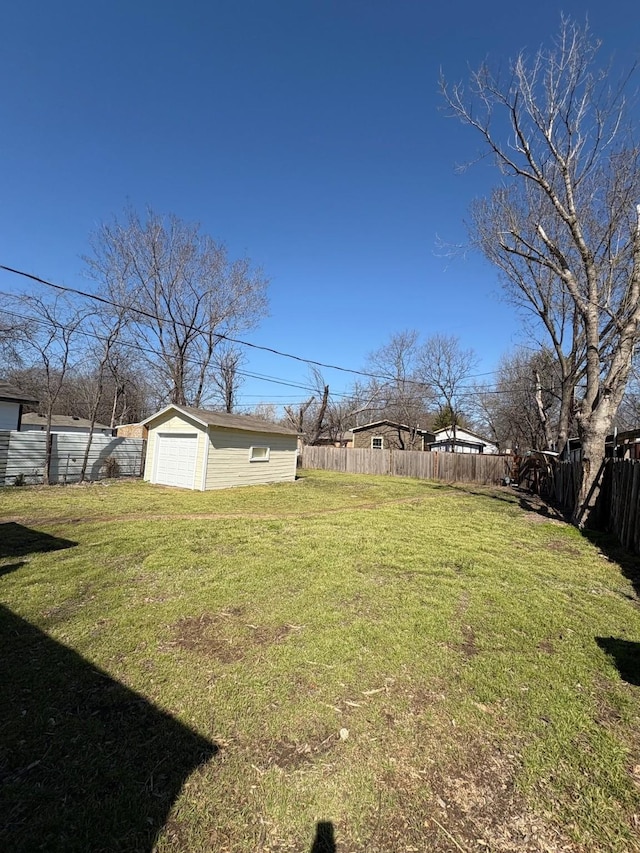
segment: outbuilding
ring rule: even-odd
[[[5,379],[0,379],[0,430],[20,430],[23,416],[22,411],[23,404],[28,404],[34,406],[39,403],[35,398],[9,383]]]
[[[225,488],[236,486],[291,481],[296,479],[297,433],[291,429],[249,416],[230,414],[171,404],[142,422],[148,429],[145,478],[153,483],[198,490]]]

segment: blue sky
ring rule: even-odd
[[[520,321],[502,300],[495,271],[473,253],[450,261],[438,248],[438,239],[455,244],[465,241],[464,221],[472,198],[487,193],[498,177],[486,164],[457,174],[456,164],[474,159],[478,144],[472,133],[443,115],[437,86],[441,67],[449,79],[461,79],[484,58],[505,62],[523,47],[534,49],[557,30],[561,10],[582,20],[587,12],[594,34],[603,40],[602,55],[629,64],[640,47],[640,5],[630,0],[522,4],[503,2],[445,4],[414,0],[261,0],[58,2],[31,2],[2,5],[0,21],[4,35],[0,66],[0,262],[71,286],[84,286],[81,261],[90,231],[129,204],[197,221],[233,255],[248,255],[270,278],[270,314],[248,340],[308,358],[356,368],[394,332],[415,327],[425,336],[438,332],[457,335],[481,357],[479,371],[493,371],[500,355],[518,342]],[[247,370],[305,384],[309,373],[303,364],[249,350]],[[301,391],[251,379],[242,388],[241,403],[290,402],[305,395]],[[343,391],[353,380],[349,375],[325,371],[333,391]],[[19,287],[16,279],[0,274],[0,290]]]

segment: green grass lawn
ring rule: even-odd
[[[130,480],[71,487],[0,488],[1,685],[0,698],[0,848],[13,851],[154,851],[169,853],[332,850],[313,838],[320,821],[340,853],[355,851],[640,851],[640,610],[628,563],[624,570],[569,526],[523,507],[514,490],[453,487],[406,479],[304,472],[296,483],[195,494]]]

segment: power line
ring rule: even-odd
[[[389,381],[390,377],[383,375],[361,370],[319,361],[283,351],[276,348],[250,342],[221,333],[213,333],[214,337],[225,341],[268,353],[316,367],[338,371],[377,380]],[[123,310],[129,310],[149,319],[157,321],[163,321],[158,315],[137,307],[123,305],[107,298],[65,285],[61,285],[44,279],[38,276],[0,264],[1,269],[13,274],[27,278],[36,282],[63,292],[72,294]],[[429,384],[418,380],[406,379],[405,383],[424,388],[430,388]],[[197,327],[193,328],[178,320],[174,320],[175,324],[191,330],[207,333],[202,329]],[[470,374],[468,378],[473,378],[495,374],[499,371],[489,371],[482,373]]]
[[[284,386],[295,388],[312,393],[318,391],[312,386],[289,381],[281,378],[238,369],[237,375]],[[456,392],[456,397],[464,399],[482,394],[508,394],[523,390],[521,386],[515,386],[511,388],[475,388],[468,386],[461,386],[460,390]],[[69,331],[72,328],[61,323],[55,324],[50,320],[29,315],[25,315],[8,309],[2,309],[2,313],[25,321],[47,326],[56,325],[62,330]],[[164,356],[162,352],[148,345],[144,346],[124,339],[119,339],[116,345],[133,349],[145,355],[151,353],[162,358]],[[80,327],[77,332],[85,337],[90,337],[102,342],[108,341],[107,337]],[[428,383],[407,379],[405,383],[427,389],[431,387]],[[197,359],[185,356],[183,361],[200,366],[202,362]],[[345,392],[332,392],[333,397],[349,398],[349,394]],[[381,375],[369,374],[372,378],[387,379]],[[543,388],[540,390],[550,392],[554,389]],[[259,398],[261,395],[251,395]]]
[[[13,274],[27,278],[60,291],[73,294],[124,310],[130,310],[147,318],[158,321],[162,319],[157,315],[136,307],[122,305],[112,300],[71,287],[57,284],[46,280],[32,274],[0,264],[1,269]],[[322,362],[289,353],[270,347],[249,342],[220,333],[212,333],[216,338],[247,347],[318,367],[364,376],[368,378],[383,378],[371,373]],[[188,325],[174,319],[175,324],[190,329]],[[204,333],[202,329],[196,327],[191,329]]]
[[[311,392],[315,390],[312,386],[292,382],[279,378],[237,369],[237,373],[242,376]],[[144,347],[137,343],[123,339],[118,339],[117,345],[138,351],[145,355],[150,353],[162,357],[162,352],[149,346]],[[34,322],[40,325],[51,326],[53,321],[26,315],[6,309],[2,309],[3,314],[28,322]],[[108,338],[95,332],[82,328],[77,330],[83,337],[90,337],[102,342],[106,342]],[[199,366],[201,362],[196,359],[186,356],[185,361]],[[66,331],[71,331],[71,327],[59,323],[57,327]]]

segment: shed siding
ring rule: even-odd
[[[266,483],[294,481],[296,474],[297,436],[266,433],[255,433],[211,427],[206,489],[212,489]],[[248,461],[251,446],[266,446],[270,448],[269,461]]]
[[[206,438],[205,427],[188,419],[185,415],[178,416],[167,411],[166,415],[160,417],[149,425],[145,471],[144,477],[147,481],[152,479],[154,474],[154,463],[157,434],[170,432],[179,433],[198,433],[198,444],[195,469],[196,473],[195,478],[196,489],[201,489],[202,471]]]

